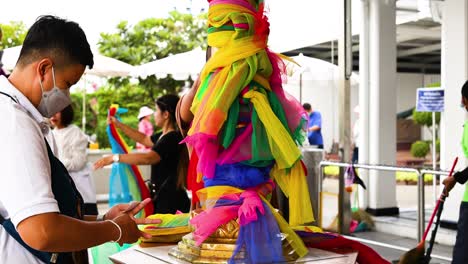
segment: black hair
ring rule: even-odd
[[[308,103],[304,103],[303,106],[303,108],[307,111],[311,110],[311,105]]]
[[[186,144],[183,143],[178,145],[179,147],[179,158],[177,168],[177,180],[176,185],[179,190],[185,188],[188,169],[189,158],[188,151]],[[176,130],[179,133],[175,115],[176,109],[179,99],[178,95],[169,94],[159,97],[155,102],[160,110],[163,112],[166,111],[169,113],[170,118],[170,122],[172,122],[173,126]]]
[[[206,50],[206,61],[208,61],[212,56],[212,47],[210,46],[208,46]]]
[[[61,124],[65,127],[69,126],[73,121],[74,117],[74,111],[72,105],[70,105],[66,107],[61,111]]]
[[[84,32],[77,23],[53,16],[48,15],[39,17],[29,30],[24,40],[23,44],[17,64],[21,66],[27,65],[41,58],[48,57],[53,60],[55,68],[73,64],[80,64],[92,68],[94,63],[91,49]]]
[[[468,80],[467,80],[462,87],[461,91],[462,95],[465,99],[468,99]]]
[[[155,102],[160,110],[163,112],[165,111],[169,112],[170,116],[170,121],[173,122],[175,128],[177,129],[175,114],[176,109],[179,98],[177,95],[169,94],[159,97]]]

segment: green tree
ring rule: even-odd
[[[119,23],[115,33],[101,33],[101,38],[98,43],[99,53],[120,60],[133,65],[140,65],[175,54],[191,50],[197,47],[206,48],[206,14],[196,17],[190,15],[174,12],[169,13],[169,18],[151,18],[143,20],[133,26],[124,21]],[[87,115],[86,134],[96,134],[100,148],[110,148],[106,132],[107,122],[107,113],[111,104],[117,104],[121,107],[127,108],[128,112],[122,115],[122,122],[134,128],[138,126],[137,115],[140,107],[145,105],[154,109],[154,100],[164,93],[178,93],[184,82],[176,81],[170,77],[158,79],[153,75],[145,79],[139,79],[139,84],[134,84],[127,78],[113,78],[108,81],[108,85],[102,87],[95,92],[86,96]],[[78,93],[73,95],[76,115],[75,123],[81,127],[82,95]],[[122,134],[125,140],[129,146],[134,146],[134,142]]]
[[[123,85],[117,89],[110,85],[102,87],[95,92],[87,94],[86,99],[86,134],[96,134],[101,149],[102,148],[110,148],[106,130],[107,124],[107,115],[109,107],[113,104],[118,104],[120,107],[125,108],[129,111],[122,115],[122,122],[134,128],[138,128],[138,121],[137,117],[140,107],[145,105],[154,109],[155,105],[153,100],[147,96],[145,90],[140,86],[127,84],[129,85]],[[82,126],[82,104],[83,96],[81,92],[72,93],[72,102],[75,113],[75,117],[74,124],[80,127]],[[129,146],[134,146],[135,142],[123,134],[121,134]]]
[[[432,127],[432,112],[419,112],[414,109],[413,111],[413,115],[412,116],[415,123],[423,126]],[[436,129],[440,122],[440,118],[441,116],[440,112],[437,112],[436,115]]]
[[[206,48],[206,14],[196,17],[189,14],[183,14],[176,11],[171,11],[168,18],[151,18],[143,20],[131,27],[126,20],[117,24],[117,33],[102,33],[99,43],[99,51],[104,55],[115,58],[133,65],[139,65],[169,56],[170,55],[192,50],[197,47]],[[144,90],[148,97],[154,101],[160,94],[173,93],[178,93],[185,83],[181,81],[176,81],[170,77],[158,79],[154,76],[150,76],[145,79],[139,78],[139,84]],[[118,87],[129,84],[129,78],[115,78],[109,81]]]
[[[0,24],[1,31],[3,32],[3,38],[1,38],[0,45],[0,50],[15,46],[22,45],[23,42],[27,32],[26,28],[23,22],[13,21],[8,24]]]

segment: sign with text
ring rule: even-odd
[[[434,88],[417,88],[417,94],[416,111],[421,112],[444,112],[444,89],[437,87]]]

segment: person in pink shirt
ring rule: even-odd
[[[146,106],[144,106],[140,108],[138,116],[139,122],[138,131],[139,131],[148,136],[152,136],[154,131],[153,126],[151,122],[151,116],[154,112],[155,111]],[[138,142],[136,146],[137,150],[150,150],[151,148],[146,147],[143,145],[139,143]]]

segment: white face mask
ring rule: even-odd
[[[70,94],[68,89],[64,90],[56,86],[54,69],[52,66],[52,74],[54,86],[50,91],[45,92],[43,88],[42,82],[40,79],[39,81],[42,93],[42,97],[40,103],[38,107],[38,111],[45,117],[50,118],[55,114],[61,111],[66,107],[71,104]]]

